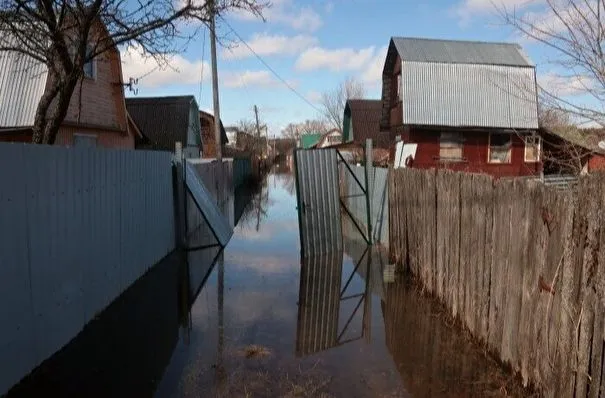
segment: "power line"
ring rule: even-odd
[[[222,16],[218,15],[221,19],[231,30],[235,35],[261,63],[278,79],[288,88],[296,95],[310,106],[319,113],[323,112],[318,108],[310,101],[303,95],[301,94],[276,72],[261,56],[254,51],[251,47],[233,28]]]

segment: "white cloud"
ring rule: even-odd
[[[254,34],[251,39],[247,41],[248,45],[260,56],[275,55],[281,54],[286,55],[292,55],[297,54],[317,43],[317,38],[306,35],[298,35],[290,37],[281,35]],[[249,49],[244,45],[240,43],[236,47],[229,49],[224,49],[222,55],[224,59],[240,59],[249,57],[253,55]]]
[[[346,71],[360,70],[372,60],[375,55],[375,46],[357,50],[349,48],[337,49],[330,50],[319,47],[313,47],[304,51],[299,57],[295,65],[296,69],[300,71],[308,71],[320,69],[326,69],[337,72]]]
[[[200,82],[202,64],[201,60],[193,61],[189,60],[178,54],[169,58],[168,65],[163,64],[159,65],[154,58],[143,56],[137,48],[131,47],[121,52],[123,78],[125,82],[130,78],[139,78],[139,86],[152,88],[177,84],[195,84]],[[210,67],[208,63],[204,61],[204,81],[209,80],[210,74]]]
[[[587,77],[575,76],[562,76],[552,72],[537,77],[539,85],[549,93],[556,96],[574,96],[583,94],[593,86],[593,82]]]
[[[269,72],[264,70],[254,71],[247,70],[240,72],[224,72],[219,77],[221,84],[229,88],[239,88],[246,87],[244,88],[259,87],[278,87],[283,84],[278,80]],[[295,82],[288,82],[289,84],[294,86]]]
[[[366,66],[361,78],[363,82],[372,87],[379,85],[382,81],[382,74],[387,53],[388,49],[388,46],[384,46],[376,51],[372,59]]]
[[[312,90],[308,92],[307,91],[306,97],[310,102],[315,103],[320,103],[322,99],[322,93],[318,91]]]
[[[296,30],[309,31],[314,31],[320,28],[323,22],[319,14],[310,7],[306,6],[300,7],[295,5],[293,0],[273,0],[268,8],[263,11],[263,15],[268,22],[278,23],[286,25]],[[258,21],[258,17],[248,12],[241,12],[237,11],[232,14],[237,19],[249,21]]]
[[[545,0],[463,0],[453,8],[454,14],[459,17],[462,24],[466,24],[473,16],[494,13],[499,9],[519,10],[524,9],[544,1]]]

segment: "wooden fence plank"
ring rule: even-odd
[[[436,251],[436,261],[435,265],[436,269],[437,288],[436,293],[438,297],[446,302],[446,306],[450,304],[449,301],[444,293],[445,289],[445,281],[447,277],[447,258],[451,251],[450,242],[450,238],[447,234],[450,232],[449,215],[451,209],[449,205],[451,192],[448,189],[447,182],[450,175],[440,169],[436,175],[436,191],[437,199],[436,220],[437,224],[436,233],[437,238]]]
[[[460,191],[461,225],[460,227],[463,232],[460,243],[460,253],[459,292],[458,297],[460,304],[461,312],[460,316],[464,324],[473,332],[474,326],[471,305],[471,297],[474,281],[474,276],[471,270],[471,264],[474,260],[473,255],[473,236],[472,231],[473,221],[472,204],[474,200],[472,189],[472,174],[466,174],[461,176]]]

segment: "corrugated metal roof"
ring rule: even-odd
[[[533,66],[530,60],[523,52],[522,48],[518,44],[510,43],[504,43],[469,41],[444,40],[417,38],[413,38],[393,37],[392,40],[400,56],[403,61],[450,63],[462,63],[496,65],[521,66],[527,67]]]
[[[191,103],[195,100],[193,96],[173,96],[166,97],[126,98],[126,106],[129,113],[139,128],[142,134],[149,139],[155,149],[174,151],[175,143],[179,141],[186,145],[190,117]]]
[[[47,68],[45,64],[16,52],[0,52],[0,127],[24,127],[33,126],[36,110],[41,97],[45,90],[47,78]],[[11,36],[4,36],[1,44],[18,45]]]
[[[411,62],[403,61],[402,69],[403,124],[442,126],[538,129],[536,84],[534,69],[509,66]]]

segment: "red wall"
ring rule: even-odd
[[[483,131],[479,132],[471,131],[463,132],[465,140],[463,147],[463,161],[457,162],[439,162],[439,148],[440,130],[412,128],[410,132],[402,137],[404,141],[418,144],[416,156],[412,167],[421,168],[446,168],[458,171],[484,173],[499,177],[536,175],[540,173],[542,167],[541,162],[528,163],[524,161],[524,141],[519,137],[513,134],[511,164],[498,164],[488,163],[489,132]]]

